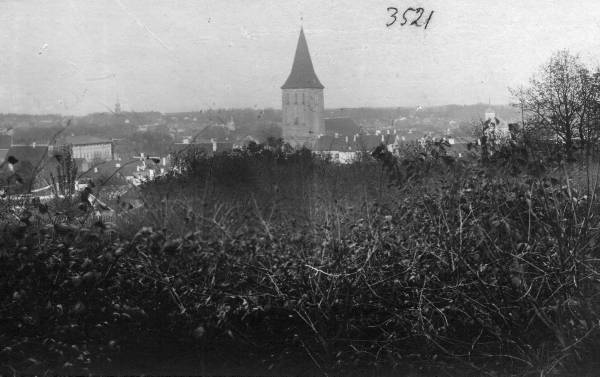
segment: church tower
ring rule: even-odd
[[[120,114],[121,112],[121,106],[118,96],[117,97],[117,101],[116,101],[114,113],[116,114]]]
[[[301,29],[290,75],[282,87],[282,102],[283,136],[284,140],[295,146],[311,146],[317,138],[325,133],[323,116],[324,110],[324,98],[323,91],[324,87],[320,82],[315,73],[309,52],[303,29]]]

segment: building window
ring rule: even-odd
[[[298,125],[299,123],[299,119],[300,118],[296,117],[295,116],[294,125]]]
[[[305,102],[305,95],[306,94],[302,93],[302,103],[304,106]]]
[[[295,104],[298,104],[298,93],[295,93]]]
[[[289,94],[286,93],[285,96],[285,104],[289,104]]]

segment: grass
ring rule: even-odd
[[[187,154],[179,162],[183,171],[142,187],[143,208],[120,214],[114,226],[36,228],[6,221],[2,235],[0,291],[9,293],[0,301],[1,333],[3,372],[52,370],[62,372],[128,370],[134,373],[151,371],[173,359],[179,360],[187,367],[166,373],[193,370],[208,374],[223,372],[234,360],[258,372],[336,375],[392,374],[411,369],[413,375],[536,375],[567,374],[593,362],[598,351],[599,273],[597,243],[600,236],[596,186],[564,174],[572,169],[558,164],[540,173],[533,157],[519,162],[500,153],[486,163],[448,159],[441,144],[431,144],[396,159],[380,150],[370,159],[346,166],[315,159],[306,151],[289,154],[266,148],[206,159]],[[159,364],[134,364],[137,349],[140,359],[157,359]],[[175,352],[153,347],[159,340]]]

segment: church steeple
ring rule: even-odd
[[[324,87],[320,82],[314,70],[303,29],[301,28],[296,50],[291,72],[288,78],[281,89],[323,89]]]
[[[323,86],[317,77],[314,70],[303,29],[301,28],[291,72],[282,88],[282,135],[286,141],[295,146],[311,146],[319,136],[325,133],[323,114],[324,114],[324,101]]]

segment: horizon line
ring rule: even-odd
[[[31,113],[9,112],[0,112],[0,116],[50,116],[73,117],[83,117],[96,114],[112,114],[116,115],[129,113],[133,114],[138,113],[157,113],[165,115],[189,113],[200,113],[208,111],[221,111],[250,110],[256,111],[267,110],[281,111],[281,108],[269,107],[220,107],[218,108],[208,108],[193,110],[167,111],[153,110],[123,110],[118,114],[113,111],[106,111],[90,112],[80,115],[64,113]],[[427,109],[454,106],[460,107],[475,106],[487,106],[492,107],[496,106],[509,107],[514,107],[511,103],[490,104],[482,102],[475,102],[477,103],[464,104],[448,103],[450,104],[423,106],[419,105],[407,106],[359,106],[335,107],[325,108],[324,111],[338,110],[338,111],[362,109]]]

